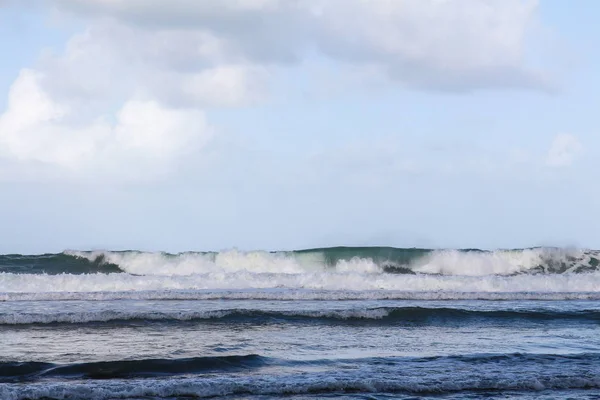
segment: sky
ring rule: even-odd
[[[446,248],[519,248],[535,246],[600,247],[600,231],[595,225],[600,215],[600,173],[596,155],[600,145],[600,56],[598,51],[600,5],[597,1],[523,0],[131,0],[0,0],[0,235],[0,253],[38,253],[77,249],[134,249],[154,251],[292,249],[344,245]]]

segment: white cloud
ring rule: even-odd
[[[47,56],[42,59],[40,67],[45,73],[44,88],[64,101],[111,103],[135,93],[160,97],[179,106],[201,106],[221,105],[234,106],[241,105],[260,97],[265,89],[264,82],[265,77],[263,69],[253,65],[224,57],[219,40],[209,33],[192,31],[180,31],[142,30],[124,25],[107,22],[94,22],[84,32],[76,35],[67,43],[64,54]]]
[[[490,87],[522,86],[539,86],[544,79],[542,75],[528,68],[524,63],[525,41],[537,3],[529,1],[476,1],[465,0],[427,1],[416,0],[400,1],[383,0],[373,2],[355,1],[348,7],[341,1],[324,1],[320,18],[322,22],[321,47],[328,55],[352,62],[377,62],[385,67],[393,78],[408,85],[434,89],[465,90]]]
[[[131,179],[145,179],[161,175],[168,171],[171,163],[176,157],[194,148],[199,148],[212,135],[202,112],[194,109],[173,109],[162,106],[158,101],[130,99],[112,116],[102,116],[83,124],[70,118],[78,109],[55,102],[40,86],[41,74],[31,70],[23,70],[10,90],[8,110],[0,116],[0,153],[7,159],[22,163],[36,163],[50,167],[58,167],[65,177],[96,176]]]
[[[155,92],[161,94],[163,98],[174,104],[189,104],[205,106],[233,107],[256,103],[265,97],[266,78],[267,72],[263,69],[256,67],[228,65],[205,69],[196,73],[182,74],[172,74],[167,73],[160,75],[160,82],[155,84]]]
[[[573,164],[579,156],[583,150],[583,147],[579,140],[576,136],[569,134],[560,134],[555,137],[547,154],[546,161],[546,165],[553,167],[567,167]]]
[[[73,178],[91,176],[118,179],[151,179],[163,176],[173,168],[182,154],[200,150],[215,131],[207,125],[203,108],[215,106],[240,106],[263,97],[265,72],[261,68],[246,64],[219,63],[218,44],[210,35],[180,32],[144,31],[120,24],[97,22],[70,39],[61,53],[44,53],[36,69],[23,69],[10,90],[7,109],[0,116],[0,157],[17,164],[15,169],[29,170],[28,164],[46,166],[37,168],[44,177],[49,167],[58,167],[56,175]],[[197,49],[199,54],[185,55],[191,49]]]
[[[233,1],[208,0],[204,1],[178,0],[167,2],[156,0],[56,0],[58,7],[90,18],[109,17],[129,26],[137,26],[149,31],[200,32],[213,38],[208,48],[223,58],[248,60],[255,63],[300,62],[313,50],[341,62],[355,64],[380,65],[389,77],[407,85],[424,88],[461,91],[481,88],[518,87],[540,88],[548,83],[544,73],[528,67],[525,61],[527,51],[525,43],[534,28],[537,0],[308,0],[300,2],[291,0]],[[199,54],[188,46],[184,53],[190,56]]]

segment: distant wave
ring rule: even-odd
[[[600,250],[545,248],[485,251],[474,249],[452,250],[439,250],[408,248],[376,247],[335,247],[283,252],[251,251],[247,252],[233,250],[218,252],[189,252],[176,254],[129,251],[116,252],[108,251],[68,251],[57,254],[31,255],[0,255],[0,272],[34,274],[82,274],[123,272],[136,275],[159,275],[164,276],[238,272],[298,274],[316,272],[328,272],[341,273],[356,272],[370,274],[430,274],[471,276],[529,274],[554,274],[591,272],[600,270]]]
[[[302,311],[298,310],[282,311],[271,311],[251,309],[233,309],[202,311],[144,312],[136,311],[101,311],[46,313],[0,313],[0,325],[67,324],[110,323],[114,325],[152,321],[165,323],[178,322],[208,322],[231,323],[250,322],[259,324],[288,322],[301,323],[326,323],[330,324],[345,323],[404,324],[436,324],[482,322],[509,320],[521,322],[532,321],[573,321],[597,323],[600,319],[600,310],[585,309],[576,311],[530,310],[476,310],[441,307],[380,307],[334,310]]]
[[[105,273],[116,273],[123,272],[118,265],[112,264],[103,257],[99,256],[94,259],[89,259],[64,252],[56,254],[28,255],[14,254],[0,255],[0,272],[20,274],[63,274],[61,273],[76,274]]]

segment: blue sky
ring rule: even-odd
[[[590,0],[568,5],[563,1],[489,0],[307,1],[299,4],[286,0],[160,1],[47,0],[28,4],[0,0],[0,49],[5,56],[0,71],[0,252],[38,252],[96,248],[161,250],[282,249],[338,245],[373,245],[495,248],[546,245],[600,247],[600,234],[593,223],[599,214],[596,159],[600,78],[600,58],[595,53],[600,5]]]

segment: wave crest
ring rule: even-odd
[[[261,275],[279,275],[284,281],[286,276],[303,276],[309,281],[314,274],[328,275],[337,274],[342,281],[358,274],[370,280],[379,276],[400,275],[416,275],[429,276],[434,275],[472,277],[526,275],[550,275],[600,272],[600,251],[579,249],[541,248],[487,251],[479,250],[446,250],[404,249],[381,247],[360,248],[352,247],[339,247],[282,252],[228,250],[219,252],[189,252],[174,254],[159,252],[119,251],[68,251],[58,254],[30,255],[0,255],[0,274],[61,275],[103,274],[122,273],[139,276],[171,277],[201,275],[232,277],[242,274]]]
[[[477,250],[443,250],[376,248],[329,248],[289,252],[268,252],[264,251],[244,252],[233,250],[219,252],[197,253],[192,252],[176,254],[137,252],[65,252],[65,254],[97,264],[117,265],[124,272],[137,275],[189,275],[207,273],[227,273],[238,272],[298,274],[322,271],[344,273],[360,273],[377,274],[381,273],[459,275],[466,276],[509,275],[527,273],[537,274],[541,273],[550,274],[587,272],[599,270],[600,251],[577,249],[543,248],[487,251]]]

